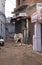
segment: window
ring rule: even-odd
[[[19,6],[20,4],[20,0],[18,0],[17,4],[18,3]]]

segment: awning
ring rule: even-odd
[[[42,10],[39,10],[35,12],[31,15],[31,22],[40,22],[41,19],[42,21]]]
[[[23,20],[28,19],[30,19],[30,15],[29,17],[26,12],[21,12],[23,13],[18,13],[20,14],[16,16],[16,15],[13,16],[11,20],[11,22]]]
[[[31,19],[31,17],[29,16],[18,16],[20,17],[12,18],[11,17],[11,22],[16,22],[20,20]]]

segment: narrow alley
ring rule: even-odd
[[[42,0],[0,0],[0,65],[42,65]]]

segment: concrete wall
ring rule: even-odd
[[[0,37],[1,35],[4,39],[5,37],[5,0],[0,0]]]
[[[30,4],[33,3],[42,3],[42,0],[20,0],[20,5],[26,3]],[[18,2],[17,4],[18,0],[16,0],[16,7],[18,7]]]
[[[2,15],[0,15],[0,37],[1,35],[4,39],[5,37],[5,22],[4,24],[5,20],[5,17]]]
[[[42,49],[41,44],[41,24],[37,22],[34,24],[34,30],[33,41],[33,50],[36,51],[42,51],[41,47]],[[39,33],[38,34],[38,32],[39,32]]]
[[[0,0],[0,12],[5,13],[5,0]]]
[[[4,39],[5,37],[5,25],[0,19],[0,37],[1,35]]]
[[[7,28],[6,32],[5,32],[7,37],[10,36],[8,37],[13,37],[15,32],[15,25],[10,23],[6,23],[6,28]]]

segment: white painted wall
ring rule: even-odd
[[[34,29],[33,42],[33,50],[38,51],[42,51],[41,42],[41,24],[39,23],[42,23],[42,9],[41,11],[42,7],[42,3],[37,3],[36,6],[36,11],[31,17],[31,21],[36,23],[34,25]]]
[[[4,39],[5,37],[5,25],[0,19],[0,37],[1,35]]]
[[[0,0],[0,12],[5,13],[5,0]]]
[[[0,34],[4,39],[5,37],[5,23],[4,25],[5,21],[5,0],[0,0]]]
[[[33,50],[36,51],[41,51],[41,24],[36,22],[34,26],[34,30],[33,41]]]
[[[0,19],[4,24],[5,22],[5,18],[0,12]]]

